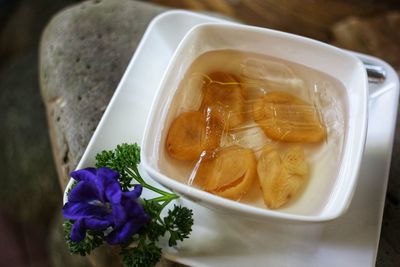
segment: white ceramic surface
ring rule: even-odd
[[[192,235],[176,249],[166,248],[164,256],[172,260],[191,266],[211,266],[216,267],[255,266],[374,266],[378,244],[389,170],[397,110],[399,90],[398,77],[391,67],[379,59],[364,55],[356,54],[363,60],[382,65],[388,72],[387,80],[382,84],[369,86],[370,91],[368,129],[367,138],[359,176],[359,181],[352,201],[347,213],[332,222],[296,225],[277,223],[261,223],[248,220],[242,217],[232,217],[219,214],[188,201],[183,200],[179,201],[193,210],[195,222]],[[142,141],[145,122],[153,99],[164,71],[175,49],[182,38],[194,25],[210,22],[227,22],[214,18],[184,11],[169,11],[155,18],[148,28],[87,148],[77,168],[93,166],[95,154],[105,149],[111,149],[121,142],[138,142]],[[143,171],[143,175],[149,183],[153,183]],[[73,184],[71,180],[65,192]],[[64,193],[64,202],[68,199]]]
[[[334,219],[343,214],[349,204],[355,188],[358,176],[358,172],[364,147],[367,127],[367,116],[368,86],[365,68],[360,60],[352,54],[337,48],[315,40],[273,30],[236,24],[225,24],[218,23],[199,25],[191,29],[178,46],[171,60],[150,111],[149,120],[145,128],[145,137],[142,144],[142,165],[149,175],[165,186],[209,207],[218,209],[225,208],[225,212],[237,213],[249,217],[301,221],[324,221]],[[323,72],[339,80],[347,88],[343,94],[348,104],[347,112],[348,116],[345,123],[348,127],[344,130],[344,146],[337,176],[319,172],[312,176],[307,187],[313,186],[316,190],[308,190],[302,194],[301,199],[292,204],[292,210],[272,210],[248,205],[216,196],[180,182],[168,176],[160,166],[161,154],[161,148],[165,138],[165,129],[171,122],[167,117],[173,97],[186,71],[194,60],[207,51],[229,49],[252,52],[272,56],[306,66]],[[329,185],[316,189],[317,179],[328,179],[328,175],[332,177],[329,181]],[[311,203],[320,203],[318,209],[310,209]]]

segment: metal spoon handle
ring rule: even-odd
[[[368,82],[373,83],[381,83],[385,81],[386,77],[386,73],[385,69],[381,66],[380,66],[365,62],[363,62],[367,72],[368,78]]]

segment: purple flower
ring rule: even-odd
[[[149,222],[150,218],[145,212],[138,200],[142,191],[142,185],[136,185],[132,191],[127,192],[123,192],[118,181],[119,173],[109,168],[104,167],[99,169],[92,168],[88,168],[72,172],[71,175],[78,183],[71,191],[68,197],[68,201],[63,208],[63,213],[64,217],[74,221],[71,231],[71,240],[77,242],[82,241],[85,237],[87,230],[97,230],[106,231],[106,239],[109,244],[117,244],[125,242],[143,226]]]

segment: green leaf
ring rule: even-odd
[[[133,179],[137,180],[139,174],[137,170],[137,166],[140,162],[140,147],[136,144],[128,144],[124,143],[117,146],[115,150],[105,151],[100,152],[96,156],[96,167],[107,167],[119,172],[120,176],[119,180],[121,187],[123,191],[128,191],[132,185],[131,183]],[[132,177],[132,171],[134,175]]]
[[[125,248],[121,251],[123,266],[126,267],[150,267],[155,266],[161,257],[161,249],[153,241],[147,242],[143,239],[141,239],[136,247],[132,248]]]
[[[103,244],[104,236],[102,232],[100,231],[87,231],[85,238],[85,239],[80,242],[75,242],[70,239],[70,234],[73,223],[73,222],[69,220],[65,220],[63,224],[64,232],[64,237],[66,241],[68,247],[71,253],[76,254],[83,256],[90,254],[91,251],[96,248]]]
[[[145,200],[143,204],[145,211],[151,218],[151,220],[148,224],[141,232],[141,236],[147,237],[149,240],[154,241],[158,241],[161,236],[164,236],[166,229],[165,225],[162,222],[159,217],[162,209],[162,205],[158,203],[158,202]]]
[[[173,246],[177,245],[177,240],[183,241],[183,239],[188,238],[192,230],[193,222],[193,214],[192,210],[188,209],[189,208],[174,205],[173,210],[169,210],[167,215],[164,219],[164,223],[168,232],[170,233],[169,246]]]

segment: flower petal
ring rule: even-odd
[[[101,200],[101,193],[97,187],[96,184],[91,181],[80,181],[71,191],[68,196],[68,201],[71,202],[89,202],[95,200]]]
[[[97,218],[87,218],[83,219],[85,223],[85,225],[84,225],[86,229],[97,230],[104,230],[113,225],[111,216],[110,216],[99,219]]]
[[[105,185],[105,192],[106,200],[108,200],[111,204],[120,203],[121,201],[122,194],[122,190],[119,183],[117,182],[113,183],[109,183]]]
[[[135,224],[140,225],[140,227],[146,225],[150,220],[150,216],[146,213],[144,211],[142,207],[143,213],[139,214],[131,219]]]
[[[126,221],[128,217],[127,215],[126,208],[119,203],[117,204],[112,204],[112,214],[115,227],[121,227]]]
[[[112,245],[119,244],[128,241],[131,236],[139,230],[142,225],[138,225],[134,223],[136,222],[131,221],[127,222],[124,226],[119,229],[116,229],[109,234],[106,238],[107,242]]]
[[[92,205],[88,203],[83,203],[67,202],[64,206],[62,210],[63,214],[64,217],[68,219],[77,220],[85,218],[94,217],[101,218],[106,216],[109,215],[109,211],[104,206],[98,205]]]
[[[123,192],[123,195],[128,198],[135,199],[139,198],[142,192],[143,187],[139,184],[138,184],[134,186],[134,189],[128,192]]]
[[[114,170],[107,167],[101,167],[97,169],[97,175],[102,177],[106,177],[109,178],[114,181],[118,181],[117,180],[120,175],[117,171],[114,171]]]
[[[97,182],[99,183],[98,186],[104,192],[105,198],[105,199],[111,203],[119,203],[121,200],[121,196],[122,190],[120,185],[118,181],[119,173],[109,168],[104,167],[97,169],[97,178],[98,176]]]
[[[86,169],[77,170],[70,173],[70,176],[76,180],[79,181],[95,181],[96,177],[96,169],[94,168],[84,168]]]
[[[79,182],[69,195],[69,202],[64,205],[63,210],[64,217],[76,221],[71,232],[71,239],[73,235],[75,240],[81,240],[85,237],[87,229],[96,230],[105,230],[111,227],[112,231],[107,237],[107,241],[111,244],[121,243],[129,240],[131,236],[139,231],[141,227],[149,222],[150,218],[145,212],[138,200],[142,192],[142,186],[137,184],[131,192],[123,192],[118,181],[120,174],[109,168],[104,167],[99,169],[89,168],[73,172],[70,175]]]
[[[84,226],[84,222],[81,218],[81,220],[76,220],[71,229],[70,236],[71,240],[75,242],[79,242],[83,240],[85,238],[86,234],[86,230]]]
[[[150,218],[146,213],[142,213],[136,217],[129,220],[126,224],[121,227],[117,228],[109,234],[106,238],[107,242],[110,244],[117,244],[125,242],[134,234],[135,234],[145,225],[149,222]]]
[[[147,215],[144,210],[144,209],[140,203],[139,204],[135,198],[135,200],[129,199],[125,199],[124,203],[123,201],[123,205],[125,208],[125,210],[130,218],[141,217],[145,215],[147,216]]]

